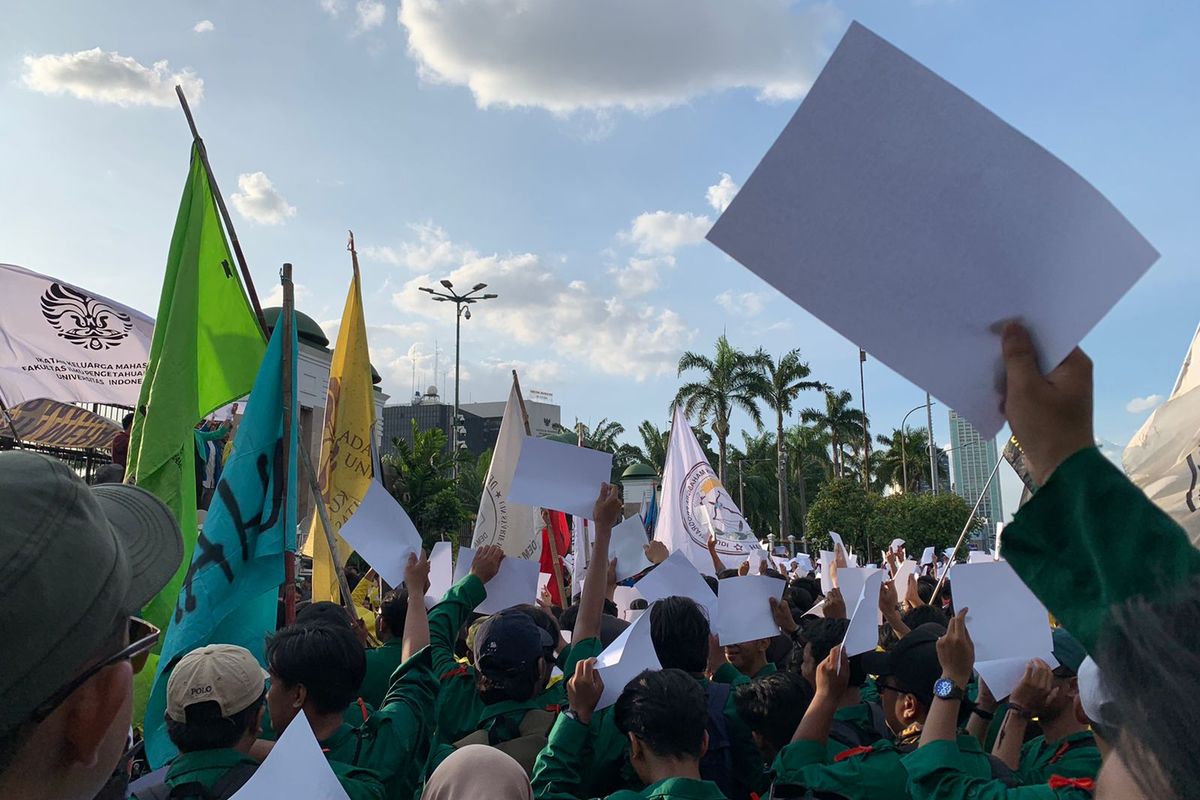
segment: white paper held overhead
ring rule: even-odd
[[[408,556],[421,551],[421,538],[407,513],[379,481],[372,480],[362,501],[339,531],[341,536],[391,586],[400,586],[403,582]]]
[[[1032,331],[1044,369],[1058,364],[1152,265],[1159,254],[1100,192],[1058,159],[958,89],[858,23],[853,23],[790,122],[709,233],[710,241],[860,347],[961,414],[988,438],[1002,428],[999,325],[1018,318]],[[928,336],[929,320],[937,320],[938,335]]]
[[[595,709],[599,710],[615,703],[627,684],[645,669],[657,670],[661,668],[650,634],[650,613],[643,613],[597,658],[596,668],[604,684],[604,689]]]
[[[651,603],[669,596],[682,596],[692,598],[704,608],[710,621],[715,619],[717,599],[702,576],[685,554],[676,550],[664,561],[639,581],[635,587],[647,601]]]
[[[270,752],[244,785],[233,794],[231,800],[276,800],[283,797],[310,800],[349,800],[348,796],[329,764],[318,742],[303,711],[300,711],[280,735]]]
[[[611,535],[609,555],[617,560],[617,581],[623,581],[653,566],[646,557],[644,548],[648,543],[646,532],[640,517],[636,514],[613,528]]]
[[[507,498],[512,502],[560,511],[587,519],[592,517],[594,504],[599,494],[601,485],[611,480],[612,454],[536,437],[527,437],[523,443]]]
[[[735,644],[773,637],[780,633],[769,604],[769,598],[780,599],[786,584],[785,580],[757,575],[747,575],[720,580],[717,601],[717,614],[714,628],[721,645]]]
[[[436,542],[429,555],[430,571],[429,577],[430,587],[426,594],[426,606],[430,607],[440,601],[453,583],[453,556],[451,542]]]
[[[868,576],[856,600],[847,597],[847,607],[854,603],[843,644],[846,655],[850,657],[873,650],[879,642],[879,628],[877,620],[880,587],[885,576],[882,571],[877,570]]]
[[[486,599],[474,609],[477,613],[492,614],[517,605],[535,603],[538,587],[539,563],[507,555],[501,562],[498,573],[485,584],[487,595]],[[476,551],[471,548],[460,547],[454,578],[455,583],[468,575]]]

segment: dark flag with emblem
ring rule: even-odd
[[[167,629],[145,717],[146,750],[151,763],[157,767],[177,752],[166,735],[164,719],[167,680],[175,660],[193,649],[211,643],[237,644],[248,649],[264,662],[265,636],[275,629],[278,589],[284,579],[284,551],[295,551],[296,511],[296,427],[292,427],[288,442],[284,442],[283,324],[277,323],[237,432],[234,444],[188,566]],[[297,344],[292,324],[291,361],[293,420],[297,417],[295,377]]]
[[[242,286],[220,220],[207,170],[194,143],[190,169],[175,223],[148,360],[128,447],[127,479],[158,496],[172,511],[181,525],[185,554],[180,570],[142,614],[162,630],[168,626],[197,539],[194,427],[207,415],[250,392],[264,354],[265,340]],[[147,669],[139,677],[135,712],[144,707]]]

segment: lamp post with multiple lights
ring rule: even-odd
[[[454,470],[457,475],[457,454],[459,447],[459,409],[461,322],[464,317],[469,320],[471,316],[470,305],[486,300],[494,299],[499,296],[493,293],[479,294],[488,284],[479,283],[466,293],[460,294],[455,291],[450,280],[444,279],[439,282],[446,291],[437,291],[428,287],[419,287],[420,291],[430,294],[437,302],[454,302],[456,307],[455,379],[454,404],[452,424],[451,451],[454,458]]]

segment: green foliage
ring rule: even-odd
[[[393,451],[381,459],[392,474],[387,488],[407,512],[420,533],[427,549],[444,536],[454,539],[470,516],[452,476],[453,460],[446,452],[447,437],[441,429],[436,428],[421,432],[414,419],[412,423],[413,444],[401,439],[393,439]]]
[[[812,548],[830,549],[831,542],[828,531],[837,531],[848,544],[865,551],[867,544],[867,536],[874,508],[880,500],[877,495],[866,492],[859,481],[852,478],[835,478],[825,482],[809,506],[806,520],[810,544]]]
[[[964,499],[953,493],[927,494],[898,493],[882,498],[875,504],[868,528],[872,543],[882,543],[878,550],[895,538],[905,538],[907,553],[919,555],[926,547],[933,546],[939,552],[955,544],[970,514],[971,507]],[[973,522],[972,530],[979,530],[983,521],[977,517]]]

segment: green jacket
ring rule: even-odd
[[[172,762],[164,782],[168,788],[195,782],[210,790],[229,770],[242,765],[258,766],[258,762],[238,751],[230,748],[180,753]],[[350,800],[384,800],[384,787],[372,773],[343,764],[330,762],[334,772]],[[139,800],[135,794],[131,800]]]
[[[1200,551],[1192,546],[1183,530],[1129,481],[1122,472],[1095,448],[1085,448],[1064,461],[1004,530],[1002,552],[1015,571],[1063,626],[1093,654],[1113,606],[1140,595],[1151,601],[1168,596],[1200,571]]]
[[[851,706],[837,709],[833,718],[836,729],[840,723],[853,728],[860,733],[859,740],[874,741],[878,740],[880,736],[888,733],[884,724],[885,730],[877,730],[874,716],[870,706],[867,702],[863,701]],[[837,755],[850,748],[847,744],[838,741],[831,736],[827,741],[828,752],[831,762]]]
[[[590,727],[591,735],[586,743],[583,756],[582,796],[590,797],[603,796],[621,789],[634,789],[642,784],[629,762],[629,741],[616,727],[613,706],[595,712]],[[749,791],[761,794],[769,787],[770,778],[748,726],[738,716],[734,702],[734,691],[730,692],[723,711],[729,736],[734,775],[745,779]],[[707,687],[708,680],[700,677],[701,684]],[[750,680],[742,676],[743,684]]]
[[[373,708],[380,707],[387,693],[393,675],[402,662],[403,643],[401,638],[397,637],[389,640],[378,647],[366,650],[366,673],[359,692],[361,698]]]
[[[1101,757],[1093,735],[1090,731],[1083,731],[1068,736],[1059,742],[1047,743],[1044,736],[1038,736],[1023,745],[1018,769],[1015,776],[1018,783],[1024,785],[1044,783],[1053,775],[1068,777],[1095,778],[1100,769]]]
[[[725,661],[716,671],[711,678],[714,682],[730,684],[736,687],[764,677],[776,674],[778,670],[774,662],[768,662],[759,672],[752,676],[746,676],[730,663]]]
[[[1003,781],[970,775],[964,767],[962,753],[956,744],[948,741],[936,741],[920,747],[901,760],[908,774],[908,793],[913,800],[1086,800],[1091,797],[1091,792],[1077,786],[1053,788],[1046,782],[1010,788]]]
[[[850,800],[897,800],[913,797],[908,790],[908,774],[903,761],[907,753],[888,740],[881,741],[860,751],[845,751],[831,760],[825,742],[803,741],[790,743],[777,756],[774,767],[776,785],[800,786],[817,791],[831,792],[843,795]],[[987,757],[974,737],[960,734],[957,742],[958,762],[967,777],[991,778],[991,768]]]
[[[560,716],[550,733],[548,744],[538,756],[532,779],[534,800],[576,800],[587,795],[581,794],[581,754],[599,718],[595,714],[589,727],[574,719]],[[711,782],[684,778],[668,778],[639,791],[624,789],[608,795],[608,800],[636,800],[640,798],[659,800],[725,800],[717,786]]]
[[[392,684],[380,708],[357,728],[344,723],[336,732],[321,743],[329,760],[367,769],[377,774],[383,782],[388,800],[410,800],[419,788],[421,779],[421,768],[426,758],[428,743],[432,733],[432,717],[437,683],[431,668],[431,650],[427,646],[398,667],[392,679]]]

